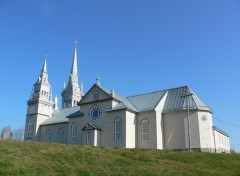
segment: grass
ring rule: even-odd
[[[46,143],[30,142],[4,141],[0,141],[0,175],[51,175],[55,176],[62,175],[115,175],[182,175],[208,175],[221,176],[240,175],[240,155],[236,154],[224,154],[202,153],[193,153],[156,150],[138,149],[107,148],[103,147],[95,147],[72,145],[50,144]]]

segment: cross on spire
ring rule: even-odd
[[[97,77],[96,80],[96,84],[100,86],[100,77]]]

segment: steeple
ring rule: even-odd
[[[47,73],[47,65],[46,58],[47,60],[47,55],[45,54],[43,67],[41,72],[43,73]]]
[[[44,63],[40,74],[38,78],[38,82],[37,80],[36,84],[39,83],[40,83],[50,86],[49,82],[48,81],[47,66],[47,60],[46,62],[47,57],[46,59],[47,56],[45,55],[44,59]]]
[[[46,56],[45,54],[43,66],[37,81],[33,86],[33,87],[30,98],[27,103],[28,105],[27,113],[26,118],[26,125],[28,129],[25,133],[25,139],[28,140],[39,140],[39,135],[40,133],[38,129],[39,128],[39,124],[46,120],[52,116],[53,108],[52,96],[51,85],[49,84],[47,70],[47,65]],[[32,124],[31,128],[29,128],[29,124]]]
[[[47,67],[46,54],[44,58],[44,63],[40,74],[37,81],[34,85],[33,90],[31,94],[31,99],[35,99],[35,100],[39,99],[43,99],[49,102],[52,102],[51,90],[51,86],[48,80]]]
[[[77,69],[77,41],[75,41],[74,50],[73,63],[72,64],[71,73],[72,75],[75,71],[77,73],[78,72]]]
[[[66,87],[64,86],[62,93],[62,108],[77,106],[77,102],[80,101],[83,95],[83,93],[82,88],[79,87],[78,80],[78,76],[77,59],[77,42],[75,41],[74,47],[74,51],[72,65],[70,72],[69,79],[68,83]]]

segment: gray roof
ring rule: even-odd
[[[139,112],[141,112],[155,109],[158,104],[162,99],[166,93],[167,91],[165,90],[163,91],[154,92],[150,93],[144,94],[133,96],[127,97],[127,98],[134,106],[137,110]]]
[[[212,112],[211,108],[208,107],[190,88],[186,86],[182,87],[160,91],[153,92],[144,94],[126,97],[120,95],[115,92],[114,98],[121,102],[109,111],[116,110],[124,109],[128,109],[132,110],[136,112],[142,112],[147,111],[154,110],[158,104],[162,99],[167,92],[167,95],[165,103],[163,109],[163,113],[178,111],[182,110],[186,110],[187,107],[186,98],[183,97],[187,94],[185,93],[191,94],[191,96],[189,96],[189,104],[188,106],[190,110],[202,110]],[[102,88],[101,89],[111,96],[111,91],[105,88],[100,87]]]
[[[144,94],[127,97],[122,96],[114,91],[114,96],[112,96],[111,91],[105,88],[100,87],[103,91],[107,93],[111,97],[120,103],[113,108],[107,111],[126,109],[131,110],[135,112],[142,112],[147,111],[154,110],[161,100],[167,94],[166,100],[163,109],[162,113],[173,112],[187,109],[186,102],[184,96],[187,93],[192,95],[189,98],[189,110],[202,110],[212,112],[211,108],[208,107],[190,88],[186,86],[182,87],[160,91]],[[80,110],[80,106],[75,107],[67,108],[55,111],[51,117],[40,125],[46,125],[60,123],[68,122],[68,118],[75,117],[83,116],[84,114]]]
[[[182,110],[186,110],[187,106],[186,101],[187,103],[186,98],[182,97],[186,95],[186,92],[191,94],[191,96],[189,96],[189,104],[188,106],[190,110],[203,110],[207,111],[212,112],[211,108],[210,108],[194,93],[189,87],[185,86],[183,87],[181,87],[173,89],[169,89],[165,104],[163,109],[163,113],[177,111]]]
[[[40,125],[46,125],[60,123],[68,122],[70,120],[66,117],[72,117],[72,114],[78,113],[80,112],[80,108],[79,106],[75,106],[75,107],[66,108],[58,110],[54,112],[53,111],[52,117],[47,120]]]
[[[114,91],[114,96],[111,95],[111,91],[105,88],[101,87],[100,87],[102,90],[108,94],[113,98],[121,102],[118,105],[112,109],[113,110],[126,109],[126,108],[134,111],[137,112],[137,111],[131,102],[125,97],[115,92]]]

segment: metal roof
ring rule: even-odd
[[[189,102],[188,106],[190,110],[203,110],[208,111],[212,113],[212,110],[188,87],[186,86],[182,87],[181,87],[173,89],[169,89],[165,104],[163,109],[163,113],[170,112],[172,112],[182,110],[186,110],[187,108],[186,98],[183,97],[187,94],[185,93],[191,94],[189,97]]]
[[[189,99],[189,106],[188,106],[190,110],[201,110],[208,111],[212,113],[212,111],[188,86],[182,87],[149,93],[138,95],[126,97],[122,96],[115,91],[113,96],[111,91],[105,88],[99,87],[115,100],[119,101],[119,104],[112,109],[108,110],[109,111],[119,110],[124,109],[128,109],[137,112],[142,112],[147,111],[154,110],[161,100],[167,94],[166,100],[163,109],[162,113],[173,112],[182,110],[186,110],[187,107],[186,102],[186,98],[183,97],[187,94],[186,93],[190,94]],[[40,125],[47,125],[51,124],[68,122],[68,118],[75,117],[83,116],[84,114],[80,110],[80,106],[75,106],[77,107],[66,108],[59,110],[55,111],[52,115],[53,116]]]
[[[120,101],[120,103],[112,109],[107,111],[124,109],[128,109],[132,110],[136,112],[142,112],[152,110],[154,110],[158,104],[162,99],[167,92],[167,95],[165,103],[163,109],[163,113],[178,111],[182,110],[186,110],[187,108],[186,98],[183,97],[187,94],[185,93],[190,94],[189,98],[189,102],[188,106],[190,110],[202,110],[212,112],[211,108],[206,105],[188,86],[185,86],[181,87],[170,89],[159,91],[149,93],[138,95],[126,97],[120,95],[115,92],[113,97],[111,95],[111,91],[105,88],[100,87],[104,91],[112,97]]]
[[[160,91],[144,94],[133,96],[127,97],[127,98],[134,106],[137,110],[139,112],[147,111],[155,109],[158,104],[162,99],[164,95],[165,95],[167,91],[165,89],[164,91]]]
[[[53,111],[52,117],[47,120],[40,125],[46,125],[60,123],[68,122],[70,120],[66,117],[70,116],[71,118],[71,115],[76,113],[80,112],[80,108],[79,106],[75,106],[75,107],[66,108],[58,110],[54,112]]]
[[[119,103],[121,104],[119,104],[115,107],[112,109],[110,110],[113,110],[126,109],[126,108],[132,110],[136,112],[137,110],[135,108],[127,98],[115,92],[114,93],[113,97],[112,95],[112,91],[111,91],[108,89],[101,87],[100,87],[104,92],[108,94],[113,98],[121,102]]]

